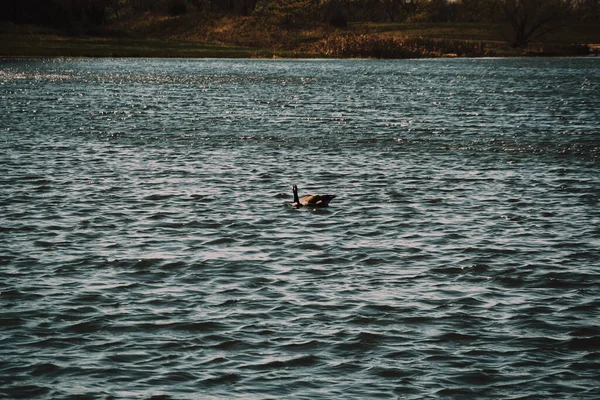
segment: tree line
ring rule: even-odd
[[[276,13],[291,27],[306,24],[328,24],[341,29],[353,22],[456,22],[503,23],[511,28],[512,34],[508,40],[513,47],[524,47],[532,40],[563,24],[577,22],[600,23],[600,0],[1,0],[0,5],[0,20],[21,24],[35,24],[63,30],[67,34],[89,33],[91,27],[105,26],[113,21],[145,13],[164,14],[175,16],[193,12],[201,12],[208,16],[230,14],[245,16],[254,15],[258,16]]]

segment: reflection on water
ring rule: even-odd
[[[0,379],[6,397],[62,398],[67,396],[137,398],[165,395],[174,398],[481,398],[597,398],[600,332],[597,322],[600,245],[600,114],[600,70],[596,59],[537,59],[358,61],[122,60],[4,60],[0,62],[0,211]],[[327,192],[338,195],[327,210],[291,209],[291,183],[299,184],[300,194]]]

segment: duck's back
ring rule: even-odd
[[[300,202],[303,206],[307,206],[326,207],[332,199],[336,197],[335,195],[322,194],[324,195],[308,195],[300,198]]]

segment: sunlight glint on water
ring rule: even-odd
[[[0,65],[0,372],[1,396],[37,398],[149,398],[154,395],[182,398],[598,398],[600,233],[600,69],[597,59],[478,59],[379,61],[117,60],[1,60]],[[299,184],[300,194],[327,192],[338,195],[327,209],[291,209],[291,183]]]

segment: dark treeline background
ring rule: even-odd
[[[18,24],[33,24],[55,28],[66,34],[87,34],[99,32],[98,28],[115,22],[149,13],[176,16],[191,13],[200,13],[206,18],[226,15],[255,16],[279,14],[279,20],[291,27],[307,26],[313,24],[323,24],[342,29],[354,22],[410,22],[433,23],[441,22],[502,23],[510,26],[513,32],[509,40],[513,47],[524,47],[530,41],[557,26],[575,22],[600,23],[600,0],[1,0],[0,5],[0,20]]]

